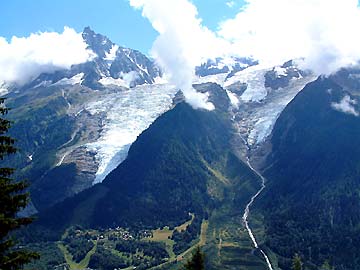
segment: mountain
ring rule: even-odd
[[[216,107],[214,111],[195,110],[186,103],[180,90],[161,79],[162,73],[153,60],[135,50],[118,46],[102,35],[85,27],[82,37],[94,54],[94,59],[69,69],[43,74],[23,87],[1,85],[8,93],[7,105],[13,108],[9,115],[14,122],[11,135],[19,139],[20,155],[12,157],[8,164],[19,169],[16,177],[30,179],[32,204],[23,214],[27,215],[39,211],[37,223],[22,234],[26,244],[48,249],[41,270],[63,263],[75,267],[67,252],[71,253],[79,265],[108,269],[134,267],[145,270],[158,265],[163,269],[177,269],[198,243],[207,255],[207,269],[269,270],[267,258],[274,269],[290,270],[292,257],[298,252],[307,269],[321,269],[327,262],[337,270],[359,269],[358,235],[359,221],[359,159],[360,69],[345,68],[326,78],[301,69],[294,59],[277,66],[265,66],[252,59],[238,58],[208,60],[196,68],[192,86],[199,92],[205,93]],[[244,223],[244,214],[248,205],[248,223],[258,248]]]
[[[360,206],[359,202],[360,178],[360,140],[359,136],[360,132],[360,99],[358,69],[343,69],[333,76],[319,78],[314,82],[308,84],[284,110],[277,121],[268,144],[260,151],[267,154],[262,166],[264,174],[268,180],[267,188],[263,196],[256,205],[258,211],[263,217],[266,230],[266,245],[278,255],[280,269],[290,269],[291,259],[295,253],[299,253],[308,269],[318,269],[326,260],[337,269],[359,269],[359,244]]]
[[[260,187],[260,179],[249,167],[235,156],[231,149],[231,139],[234,135],[231,120],[231,116],[227,110],[230,102],[225,90],[213,83],[195,86],[199,91],[208,92],[210,101],[214,103],[217,109],[212,112],[194,109],[184,102],[180,102],[172,109],[161,116],[144,131],[130,147],[127,158],[100,183],[40,213],[39,217],[30,229],[28,236],[33,241],[57,241],[64,238],[73,225],[83,233],[106,230],[110,233],[125,227],[136,238],[144,233],[160,228],[171,229],[187,221],[195,227],[184,227],[184,231],[172,234],[172,245],[167,247],[168,260],[165,269],[170,269],[176,262],[174,252],[177,256],[197,243],[196,239],[202,234],[205,239],[207,253],[215,255],[207,262],[209,269],[217,269],[221,266],[225,269],[238,269],[239,265],[246,267],[250,265],[262,270],[266,270],[266,265],[259,253],[251,247],[251,241],[246,231],[241,229],[243,211],[250,198]],[[119,238],[106,238],[106,245],[115,247]],[[193,216],[193,220],[189,222],[189,212]],[[219,236],[221,251],[219,252]],[[239,258],[242,253],[245,257]],[[139,243],[134,239],[134,244]],[[144,239],[140,237],[142,244]]]
[[[204,63],[203,63],[195,68],[195,74],[200,77],[205,77],[210,75],[225,74],[229,74],[226,76],[230,77],[237,72],[241,71],[251,66],[259,64],[258,62],[252,59],[248,58],[231,57],[229,58],[222,58],[210,59]]]
[[[125,158],[130,145],[142,131],[148,127],[158,116],[171,107],[173,97],[177,91],[173,86],[155,83],[161,77],[161,72],[154,62],[138,51],[118,46],[105,37],[86,27],[82,35],[90,50],[94,51],[94,59],[85,63],[72,66],[71,69],[42,74],[28,84],[7,89],[7,106],[13,108],[8,115],[14,122],[11,132],[12,136],[19,139],[17,145],[21,150],[18,156],[10,158],[8,164],[17,168],[17,177],[30,179],[31,185],[32,208],[25,211],[29,213],[46,208],[51,205],[83,190],[100,181]],[[123,140],[112,145],[113,137],[122,136]]]
[[[82,203],[83,198],[89,201],[97,200],[93,207],[85,210],[90,213],[81,216],[89,217],[81,221],[81,225],[92,226],[111,226],[115,225],[126,226],[131,224],[131,226],[158,227],[181,222],[188,218],[188,212],[193,212],[201,216],[205,215],[206,209],[221,198],[224,187],[223,183],[217,180],[209,168],[219,166],[222,159],[226,160],[230,154],[228,144],[231,137],[231,124],[224,115],[226,111],[217,110],[216,112],[196,111],[184,102],[180,102],[176,107],[158,118],[148,129],[143,132],[131,146],[126,160],[108,175],[103,183],[96,185],[92,188],[65,202],[66,207],[62,206],[67,214],[59,215],[60,219],[73,216],[70,211],[77,211],[77,204]],[[222,91],[221,95],[215,100],[217,105],[221,102],[230,103],[224,90],[214,84],[210,84],[202,87],[215,93]],[[57,218],[51,217],[46,213],[46,219],[54,223],[52,226],[68,224],[58,222]],[[53,211],[58,215],[59,211]]]
[[[94,54],[93,59],[84,63],[72,66],[70,70],[62,70],[50,73],[44,73],[34,80],[22,87],[22,90],[30,89],[42,85],[49,85],[57,83],[64,84],[73,82],[90,88],[96,90],[103,89],[107,86],[111,85],[129,87],[133,87],[137,85],[148,84],[154,83],[156,79],[162,76],[160,69],[153,61],[140,52],[132,49],[119,46],[115,44],[105,36],[94,32],[90,27],[85,27],[82,33],[83,41],[88,45],[87,49],[91,50]]]
[[[130,146],[141,132],[148,128],[155,119],[173,106],[173,99],[178,91],[175,87],[161,79],[162,72],[153,61],[137,51],[116,45],[106,37],[86,27],[83,32],[83,39],[94,53],[94,58],[86,63],[72,66],[71,69],[42,74],[37,78],[22,87],[9,88],[7,105],[12,108],[9,117],[15,121],[10,135],[18,139],[20,154],[10,160],[9,164],[19,168],[17,177],[30,179],[31,187],[32,206],[24,212],[29,213],[44,209],[101,181],[125,159]],[[255,60],[239,58],[223,59],[219,58],[207,62],[197,68],[194,84],[217,83],[226,90],[231,102],[228,108],[232,111],[235,125],[242,139],[237,140],[236,147],[245,161],[248,142],[244,144],[243,140],[249,141],[255,147],[269,135],[278,116],[286,105],[314,76],[299,70],[293,62],[285,63],[283,67],[261,67]],[[252,97],[256,86],[262,91],[261,97]]]

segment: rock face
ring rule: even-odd
[[[84,41],[88,44],[88,48],[94,52],[94,56],[92,60],[78,65],[73,65],[70,70],[62,70],[51,73],[44,73],[34,80],[22,87],[22,91],[41,85],[48,85],[53,84],[65,79],[70,79],[79,74],[83,74],[79,82],[82,85],[95,90],[100,90],[105,88],[110,85],[119,85],[129,87],[134,87],[145,83],[150,84],[154,83],[156,79],[162,76],[160,69],[155,63],[143,54],[138,51],[128,48],[121,47],[115,44],[105,36],[94,32],[90,27],[86,27],[82,34]]]
[[[195,69],[195,73],[197,76],[204,77],[211,75],[215,75],[223,73],[229,74],[228,76],[230,77],[237,72],[245,69],[250,66],[252,66],[258,64],[258,62],[248,58],[243,58],[233,57],[227,59],[221,58],[217,58],[214,60],[209,60],[205,63],[202,64]]]

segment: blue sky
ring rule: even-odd
[[[145,53],[148,52],[157,34],[148,21],[142,17],[140,11],[136,11],[130,7],[127,0],[33,0],[29,1],[25,0],[2,0],[0,3],[1,14],[0,19],[0,36],[4,37],[9,40],[13,36],[23,37],[39,31],[51,31],[62,32],[65,25],[69,26],[80,32],[85,26],[89,26],[99,33],[106,35],[114,42],[118,44],[140,50]],[[231,8],[226,4],[227,0],[193,0],[205,25],[211,29],[216,30],[219,22],[225,19],[232,18],[237,13],[244,0],[235,0],[235,5]]]

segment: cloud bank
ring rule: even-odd
[[[0,81],[13,82],[23,84],[36,77],[43,72],[50,72],[64,68],[69,69],[71,65],[86,62],[94,57],[94,53],[87,49],[87,45],[84,41],[81,34],[70,28],[65,27],[63,33],[47,32],[32,34],[28,37],[13,37],[9,43],[5,38],[0,37]]]
[[[320,74],[329,74],[344,66],[356,64],[360,58],[360,36],[357,29],[360,24],[360,10],[358,6],[358,0],[278,0],[247,0],[246,4],[234,18],[225,21],[220,24],[219,35],[230,42],[234,53],[239,53],[245,55],[250,55],[262,62],[273,64],[278,64],[291,59],[305,59],[302,63],[303,67],[311,69]]]
[[[182,90],[187,101],[191,105],[195,108],[202,108],[210,110],[214,109],[214,105],[207,101],[207,95],[196,92],[192,86],[192,81],[194,74],[195,66],[205,59],[211,58],[222,55],[227,43],[220,39],[210,30],[202,25],[201,19],[198,18],[198,13],[196,8],[193,4],[186,0],[174,0],[170,1],[156,0],[130,0],[130,5],[135,8],[142,9],[142,15],[150,21],[153,27],[159,34],[152,47],[151,54],[157,61],[164,70],[170,82],[174,84]]]
[[[251,57],[266,65],[279,65],[291,59],[297,59],[301,68],[313,70],[315,73],[328,75],[343,67],[358,64],[360,57],[360,36],[357,29],[360,24],[360,10],[357,0],[248,0],[235,17],[221,22],[217,31],[211,31],[203,25],[196,8],[189,0],[173,0],[169,1],[155,0],[129,0],[131,6],[142,10],[142,15],[148,19],[159,33],[151,52],[170,77],[172,82],[184,90],[187,100],[196,107],[206,107],[206,97],[198,94],[191,88],[191,80],[194,67],[207,58],[213,58],[217,56],[230,56]],[[227,1],[228,6],[233,6],[234,1]]]

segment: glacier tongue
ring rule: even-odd
[[[160,115],[171,108],[173,98],[177,91],[174,87],[168,84],[157,84],[153,85],[146,85],[138,86],[134,88],[110,94],[103,97],[103,99],[88,104],[86,109],[92,114],[101,113],[106,113],[106,117],[104,120],[104,125],[100,135],[100,140],[86,145],[89,149],[96,152],[96,157],[100,165],[96,174],[94,184],[99,183],[126,158],[130,146],[141,132],[148,128],[151,123]]]
[[[289,74],[287,69],[279,66],[275,67],[271,67],[258,64],[237,72],[230,77],[228,72],[214,75],[210,75],[199,78],[194,78],[194,83],[214,82],[217,83],[225,88],[232,104],[232,111],[234,115],[234,124],[242,138],[245,140],[247,145],[251,147],[255,146],[265,141],[270,134],[278,117],[287,105],[308,83],[316,79],[315,74],[307,74],[303,76],[299,73],[297,77],[294,77]],[[274,89],[270,87],[266,87],[266,74],[274,69],[278,79],[289,77],[289,82],[287,86]],[[246,89],[241,90],[242,84],[246,84]],[[298,69],[294,66],[292,66],[293,71]]]
[[[255,65],[238,72],[232,77],[227,80],[224,85],[226,87],[231,85],[237,82],[242,82],[247,84],[247,89],[240,97],[244,102],[248,102],[252,101],[259,102],[267,97],[267,90],[265,87],[265,74],[270,68],[259,65]]]
[[[280,114],[293,99],[305,86],[307,84],[316,79],[316,76],[312,75],[307,75],[309,76],[292,79],[288,86],[286,87],[270,91],[262,102],[251,102],[244,104],[245,103],[239,105],[239,109],[236,113],[236,119],[239,119],[236,124],[238,126],[240,134],[247,139],[247,144],[250,146],[254,146],[263,142],[271,133],[275,123]]]

